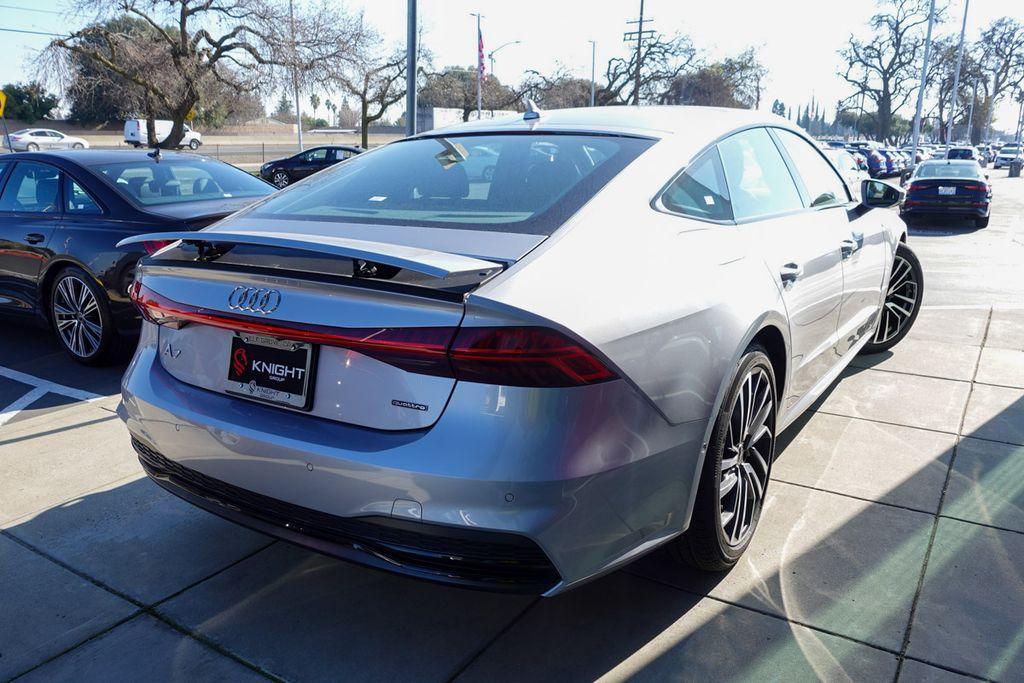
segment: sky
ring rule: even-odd
[[[650,27],[663,34],[688,33],[703,58],[711,61],[755,46],[770,73],[761,105],[767,109],[776,97],[795,109],[814,98],[831,108],[851,91],[835,73],[841,64],[837,52],[852,32],[867,35],[866,22],[876,9],[875,0],[722,0],[710,3],[681,0],[645,0],[645,16],[653,20]],[[470,66],[476,63],[476,19],[470,13],[481,12],[485,53],[516,40],[523,42],[502,47],[495,57],[495,75],[504,82],[518,82],[529,68],[548,73],[561,65],[582,77],[590,77],[591,40],[595,40],[598,80],[608,59],[628,51],[622,35],[639,11],[639,0],[419,0],[419,19],[424,32],[424,44],[433,54],[434,67],[454,65]],[[68,5],[61,0],[0,0],[0,27],[59,33],[80,24],[83,19],[60,14]],[[388,47],[404,48],[407,0],[348,0],[342,4],[352,11],[363,11],[368,21],[380,31]],[[46,43],[48,37],[0,31],[0,47],[6,48],[0,62],[0,83],[29,80],[35,76],[24,60]],[[968,39],[995,18],[1008,15],[1024,21],[1024,0],[971,0],[967,25]],[[949,6],[947,22],[937,27],[937,35],[958,33],[965,0],[946,0]],[[1013,130],[1018,110],[1007,101],[996,112],[996,127]]]

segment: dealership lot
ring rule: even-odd
[[[925,305],[914,330],[892,353],[857,360],[838,385],[784,437],[762,524],[751,548],[731,574],[711,577],[680,570],[660,553],[560,597],[544,600],[439,587],[362,569],[277,542],[194,509],[146,480],[115,411],[120,368],[92,369],[72,365],[43,331],[6,328],[0,338],[0,574],[0,680],[200,678],[483,680],[520,679],[752,679],[955,680],[958,674],[1009,681],[1024,676],[1024,360],[1024,182],[992,171],[996,196],[991,227],[978,231],[959,223],[930,222],[913,228],[911,240],[926,268]]]

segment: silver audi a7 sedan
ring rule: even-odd
[[[200,232],[146,234],[127,241],[175,240],[141,264],[130,292],[145,319],[140,343],[123,382],[122,416],[145,470],[158,484],[199,507],[280,538],[369,566],[461,586],[552,595],[618,567],[663,544],[679,559],[713,572],[730,568],[749,545],[763,507],[778,434],[821,395],[856,354],[887,349],[909,332],[922,302],[923,273],[896,212],[900,190],[879,181],[863,181],[863,202],[855,202],[838,173],[806,135],[781,118],[743,110],[677,107],[616,107],[542,112],[531,107],[523,116],[453,126],[389,144],[306,179]],[[468,175],[465,166],[480,148],[494,159],[493,173]]]

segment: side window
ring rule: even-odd
[[[771,215],[805,208],[789,170],[773,140],[763,127],[737,133],[718,144],[728,185],[734,217],[739,220]]]
[[[846,204],[849,200],[845,184],[834,169],[812,145],[798,135],[783,129],[775,129],[775,132],[792,161],[804,183],[809,196],[809,200],[811,208],[819,208]]]
[[[695,217],[716,220],[732,220],[732,209],[721,160],[717,149],[711,149],[691,164],[671,183],[662,195],[662,204],[668,210]]]
[[[100,207],[84,189],[79,186],[77,182],[65,175],[64,187],[65,207],[65,211],[70,214],[81,215],[99,215],[103,213]]]
[[[321,148],[312,150],[306,153],[303,160],[309,162],[324,160],[327,154],[327,150],[324,148]]]
[[[0,196],[0,211],[10,211],[36,213],[59,213],[59,173],[56,168],[44,164],[23,161],[16,164]]]

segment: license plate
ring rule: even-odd
[[[232,339],[227,378],[225,384],[226,392],[258,401],[280,405],[308,411],[312,406],[313,375],[315,371],[315,348],[311,344],[246,333],[235,333]]]
[[[956,186],[938,186],[938,195],[950,196],[956,194]]]

